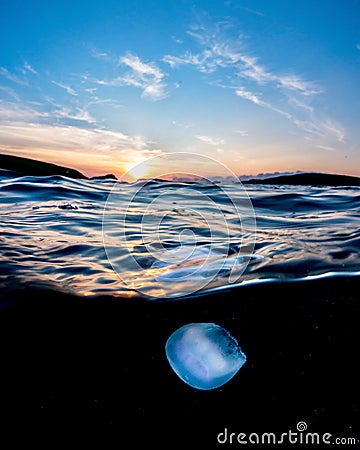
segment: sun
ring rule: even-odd
[[[127,180],[132,181],[138,180],[140,178],[144,178],[148,175],[149,171],[149,168],[147,164],[147,158],[143,157],[137,157],[135,160],[127,164],[125,168],[125,172],[123,176],[126,182]]]

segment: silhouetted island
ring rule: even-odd
[[[358,177],[344,175],[320,173],[295,173],[297,174],[283,175],[262,179],[256,178],[247,180],[242,182],[244,184],[255,184],[278,185],[302,185],[325,186],[360,186],[360,178]]]
[[[116,181],[117,179],[117,177],[115,175],[111,174],[105,174],[107,175],[97,176],[90,177],[90,180],[105,180],[110,179]]]
[[[74,169],[33,159],[9,155],[0,154],[0,169],[14,172],[20,175],[41,176],[45,176],[60,175],[75,179],[100,180],[110,179],[111,180],[117,180],[116,176],[111,174],[89,177]],[[266,178],[254,178],[242,181],[243,184],[287,185],[302,185],[325,186],[360,186],[360,177],[344,175],[310,172],[306,173],[299,173],[274,176]]]
[[[75,179],[89,179],[87,177],[77,170],[53,164],[27,158],[9,155],[0,154],[0,168],[16,172],[22,175],[39,176],[45,176],[60,175]]]
[[[104,180],[106,179],[117,180],[116,176],[112,174],[108,174],[99,176],[88,177],[77,170],[70,168],[54,164],[28,158],[2,154],[0,154],[0,168],[20,175],[21,176],[49,176],[58,175],[76,179]]]
[[[39,161],[35,159],[25,158],[18,156],[6,155],[0,154],[0,170],[2,169],[20,176],[29,175],[39,177],[48,177],[54,175],[60,175],[65,177],[86,180],[105,180],[109,179],[113,180],[117,180],[116,176],[111,173],[110,174],[95,176],[90,178],[77,170],[55,164]]]

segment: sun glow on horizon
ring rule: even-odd
[[[148,166],[146,157],[139,156],[134,159],[136,160],[125,165],[125,169],[123,175],[120,177],[125,181],[135,181],[141,178],[144,178],[148,176],[150,171],[150,167]]]

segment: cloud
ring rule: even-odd
[[[195,126],[191,123],[187,122],[181,122],[174,120],[172,121],[172,125],[178,127],[182,128],[187,129],[194,127]]]
[[[28,62],[25,62],[23,68],[25,72],[29,72],[35,75],[39,74],[38,73]]]
[[[119,57],[117,67],[122,66],[129,69],[125,74],[109,79],[90,79],[87,76],[87,80],[101,86],[114,86],[112,87],[128,86],[138,88],[142,90],[141,96],[155,101],[163,99],[169,94],[165,91],[167,86],[164,81],[165,75],[153,62],[146,63],[141,61],[139,57],[131,53],[127,53],[126,55]]]
[[[90,114],[86,107],[82,108],[78,108],[74,111],[67,107],[61,107],[52,113],[52,118],[58,118],[62,119],[66,123],[73,123],[73,121],[77,122],[83,122],[83,125],[88,124],[88,125],[97,123],[96,121]]]
[[[99,59],[107,59],[109,58],[109,54],[107,52],[103,51],[101,51],[93,47],[90,49],[90,53],[92,57]]]
[[[253,80],[260,84],[266,83],[272,81],[277,78],[273,74],[269,73],[264,67],[258,64],[258,59],[254,57],[246,55],[239,55],[239,60],[243,66],[240,70],[239,75],[244,78],[248,78]]]
[[[219,69],[226,68],[232,68],[234,72],[234,76],[252,80],[259,84],[271,84],[275,87],[297,92],[306,95],[311,95],[321,93],[321,89],[317,87],[315,83],[303,80],[299,75],[293,74],[279,74],[271,72],[258,62],[258,58],[252,55],[246,54],[242,49],[242,42],[232,40],[224,37],[222,31],[219,23],[211,32],[204,27],[196,27],[192,30],[188,31],[187,34],[193,37],[198,43],[202,47],[201,51],[195,54],[188,50],[182,56],[170,55],[163,56],[163,62],[167,63],[172,69],[184,64],[195,65],[200,72],[211,74]]]
[[[256,95],[242,88],[239,88],[235,90],[236,94],[236,95],[241,97],[254,103],[258,105],[262,105],[265,106],[265,103]]]
[[[7,93],[8,95],[17,101],[20,101],[20,97],[19,96],[15,90],[7,86],[0,86],[0,90]]]
[[[70,95],[74,96],[78,96],[78,93],[73,89],[69,86],[55,81],[52,81],[52,83],[59,87],[63,89]]]
[[[186,33],[198,42],[198,52],[188,50],[180,55],[165,55],[162,60],[174,69],[182,65],[190,65],[194,67],[201,73],[207,74],[207,83],[226,89],[232,89],[238,97],[270,110],[287,118],[290,122],[307,135],[319,138],[330,138],[342,143],[345,138],[345,132],[342,127],[329,118],[322,117],[312,104],[314,97],[325,92],[315,81],[305,79],[295,72],[280,73],[274,70],[269,70],[265,65],[261,63],[259,58],[246,50],[244,39],[237,33],[236,39],[229,37],[227,30],[232,27],[230,22],[222,22],[207,27],[200,25],[192,28]]]
[[[320,119],[314,115],[307,120],[302,120],[295,118],[291,116],[290,119],[298,128],[303,130],[310,135],[318,138],[327,139],[333,139],[340,143],[343,143],[345,139],[345,130],[341,126],[337,124],[333,121],[327,118],[323,119]]]
[[[289,104],[299,109],[305,110],[306,111],[310,113],[312,113],[314,112],[314,108],[303,102],[295,97],[289,97],[288,100]]]
[[[248,136],[248,132],[244,130],[235,130],[235,133],[240,135],[242,137],[246,137]]]
[[[333,152],[337,151],[336,150],[334,147],[322,145],[317,145],[316,147],[326,151]]]
[[[199,71],[205,73],[213,73],[219,68],[224,68],[236,64],[239,60],[239,55],[233,52],[225,45],[216,43],[210,47],[208,47],[199,53],[195,54],[190,51],[186,51],[182,56],[169,55],[165,55],[162,60],[166,63],[170,65],[171,68],[175,68],[181,65],[187,64],[196,66]],[[192,36],[196,36],[200,41],[200,37],[195,33],[191,33]]]
[[[91,113],[92,105],[104,104],[109,105],[114,108],[118,108],[122,105],[115,100],[106,98],[102,99],[97,97],[92,97],[90,101],[85,102],[81,105],[77,100],[75,105],[69,102],[65,105],[58,102],[45,94],[41,103],[36,102],[22,101],[11,88],[0,86],[0,89],[3,90],[13,97],[15,101],[10,101],[6,102],[0,100],[0,123],[7,123],[16,121],[21,122],[64,125],[70,125],[79,126],[85,128],[93,128],[98,123]]]
[[[13,82],[17,84],[26,86],[28,83],[27,81],[20,78],[17,75],[10,72],[5,68],[4,67],[0,67],[0,75]]]
[[[253,93],[247,90],[242,87],[238,87],[236,88],[232,88],[236,90],[235,91],[236,95],[257,105],[264,107],[273,111],[285,117],[289,120],[293,121],[293,116],[288,112],[283,109],[281,109],[270,103],[262,100],[259,95]]]
[[[205,135],[196,135],[195,137],[199,140],[213,146],[218,146],[226,144],[224,143],[226,142],[222,139],[215,139]]]
[[[343,142],[345,138],[345,132],[343,128],[330,119],[325,119],[322,123],[323,128],[328,132],[334,136],[338,142]]]
[[[289,75],[285,76],[276,76],[272,79],[279,82],[280,86],[293,91],[297,91],[303,95],[308,96],[322,93],[324,91],[315,85],[316,83],[302,80],[299,76],[295,75]]]
[[[104,105],[106,104],[111,106],[114,108],[121,108],[123,105],[118,101],[114,99],[110,98],[100,98],[96,96],[93,96],[89,102],[87,103],[87,107],[94,105],[98,105],[99,104]],[[89,91],[92,93],[93,93],[93,91]]]
[[[356,47],[359,51],[360,49],[360,44],[357,44]]]
[[[248,12],[255,15],[263,17],[266,15],[263,12],[249,8],[245,7],[243,9]]]
[[[87,169],[92,172],[101,170],[106,166],[108,171],[116,166],[120,171],[126,163],[131,163],[141,157],[147,158],[153,155],[162,155],[163,151],[154,147],[154,143],[140,136],[131,136],[118,131],[101,128],[85,109],[78,109],[74,112],[64,107],[55,109],[49,112],[41,112],[22,104],[10,103],[5,104],[0,102],[0,150],[9,153],[48,160],[50,155],[51,161]]]
[[[143,63],[138,56],[128,53],[127,55],[120,57],[119,62],[122,66],[123,64],[131,70],[122,77],[118,78],[117,81],[129,86],[136,87],[142,89],[142,97],[147,97],[153,100],[159,100],[165,98],[167,95],[165,91],[166,85],[163,81],[165,77],[164,73],[153,63]]]
[[[207,73],[213,73],[218,67],[223,64],[219,60],[214,60],[210,51],[207,50],[198,54],[194,54],[188,51],[181,57],[170,55],[165,55],[162,60],[166,63],[170,65],[171,68],[174,68],[184,64],[188,64],[196,66],[200,72]]]
[[[16,121],[23,122],[29,122],[38,120],[43,117],[47,117],[47,113],[41,112],[29,107],[24,104],[18,103],[6,103],[0,101],[0,123],[7,123]]]
[[[322,93],[322,90],[313,82],[305,81],[299,76],[294,74],[286,75],[282,75],[270,72],[256,61],[258,59],[250,56],[242,55],[238,57],[244,67],[240,69],[239,75],[245,78],[248,78],[255,81],[259,84],[272,84],[276,87],[291,91],[296,91],[301,94],[307,96]]]
[[[183,40],[178,38],[175,36],[171,36],[171,38],[174,42],[178,44],[182,44],[183,42]]]
[[[136,150],[146,150],[147,143],[141,137],[131,137],[119,132],[115,132],[98,128],[88,129],[72,126],[58,125],[39,123],[23,123],[15,122],[11,124],[4,124],[0,125],[0,133],[2,146],[12,148],[24,148],[24,150],[43,150],[49,152],[59,150],[88,151],[89,153],[126,151],[130,152]]]
[[[180,57],[171,55],[165,55],[162,60],[166,63],[170,65],[171,68],[174,68],[180,65],[185,64],[192,64],[196,65],[196,64],[193,59],[191,52],[187,51],[184,56]]]

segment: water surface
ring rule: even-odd
[[[186,291],[200,292],[231,287],[229,273],[242,273],[234,285],[279,280],[287,280],[360,273],[360,187],[329,187],[244,185],[253,207],[255,222],[251,221],[251,211],[244,209],[240,225],[226,191],[241,208],[245,194],[238,184],[223,186],[154,181],[142,187],[139,197],[139,184],[117,183],[117,201],[108,205],[104,216],[104,207],[115,183],[110,180],[74,180],[59,176],[45,177],[14,177],[3,172],[0,182],[1,233],[0,238],[0,279],[4,289],[10,290],[29,285],[39,285],[83,296],[105,294],[130,297],[149,294],[151,298],[162,297],[164,285],[170,297],[178,293],[178,277],[186,276]],[[134,286],[130,286],[129,250],[141,269],[134,274]],[[106,239],[107,253],[104,248],[103,217],[105,218],[105,230],[112,238]],[[124,239],[123,219],[126,215],[126,243]],[[212,279],[210,283],[204,283],[198,288],[200,280]]]

